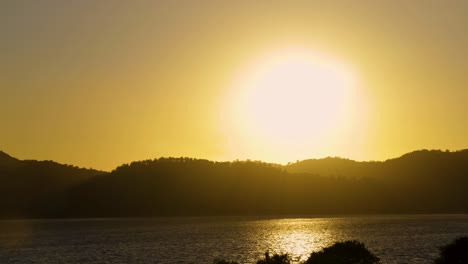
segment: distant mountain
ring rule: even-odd
[[[108,173],[78,168],[49,161],[21,161],[0,152],[0,217],[104,217],[137,216],[212,215],[319,214],[405,213],[462,213],[468,211],[468,150],[449,152],[434,150],[422,150],[406,154],[398,158],[380,162],[359,162],[338,158],[307,160],[283,166],[268,163],[247,161],[221,162],[187,158],[164,158],[141,161],[125,164]]]
[[[14,169],[15,168],[21,165],[21,161],[15,158],[14,158],[2,151],[0,151],[0,170]]]
[[[65,165],[50,161],[22,160],[16,159],[1,151],[0,152],[0,217],[24,217],[45,215],[49,216],[60,215],[57,205],[63,202],[64,194],[72,187],[87,181],[96,176],[105,174],[105,172],[89,169],[80,168],[70,165]]]
[[[328,157],[321,159],[311,159],[295,162],[297,163],[290,163],[284,167],[288,172],[295,173],[309,173],[316,174],[324,176],[359,176],[360,171],[365,165],[371,162],[358,162],[353,160],[345,159],[337,157]]]
[[[362,177],[379,178],[384,178],[387,180],[410,180],[422,177],[426,177],[439,178],[445,176],[465,174],[468,170],[468,150],[462,150],[453,152],[437,150],[419,150],[402,155],[403,156],[396,158],[387,160],[383,162],[379,161],[361,162],[334,157],[335,158],[313,159],[305,160],[289,164],[283,167],[290,173],[307,173],[316,174],[324,176],[347,177],[353,177],[358,178]]]

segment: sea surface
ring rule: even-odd
[[[290,253],[295,263],[307,259],[311,252],[317,251],[338,241],[356,239],[361,241],[385,263],[429,263],[437,257],[439,247],[452,241],[459,236],[468,235],[468,215],[376,215],[376,216],[332,217],[301,217],[277,218],[255,217],[207,217],[185,218],[137,218],[26,220],[0,220],[0,263],[177,263],[212,263],[215,258],[238,261],[240,263],[254,263],[263,256],[265,251],[273,253]]]

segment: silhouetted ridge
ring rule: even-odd
[[[20,165],[20,160],[14,158],[2,151],[0,151],[0,172],[3,170],[12,168],[16,167]]]
[[[0,150],[0,160],[7,159],[11,159],[18,160],[12,157],[6,153]]]
[[[449,152],[421,150],[382,162],[360,162],[337,158],[302,161],[284,166],[254,161],[216,162],[202,159],[184,158],[163,158],[134,162],[120,166],[108,173],[78,168],[49,161],[19,161],[4,154],[0,160],[8,160],[16,166],[0,166],[0,217],[74,217],[208,215],[334,214],[385,213],[462,213],[468,211],[468,194],[465,189],[468,184],[468,151]]]
[[[326,176],[342,176],[349,173],[351,171],[356,170],[362,167],[360,162],[355,161],[347,159],[336,157],[329,157],[322,159],[311,159],[295,162],[297,163],[290,163],[284,167],[288,172],[297,173],[311,173],[318,174]]]
[[[75,166],[61,164],[51,161],[19,160],[1,152],[0,157],[0,217],[50,217],[63,215],[64,198],[71,187],[85,182],[98,175],[104,174],[104,172],[89,169],[79,168]]]

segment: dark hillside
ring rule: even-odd
[[[282,167],[275,164],[248,161],[220,162],[188,158],[164,158],[141,161],[125,164],[108,173],[78,168],[49,161],[20,161],[3,154],[1,164],[8,164],[0,168],[1,191],[0,216],[5,217],[84,217],[139,216],[206,215],[354,214],[375,213],[462,213],[468,210],[468,194],[465,189],[468,184],[468,151],[449,152],[421,150],[382,162],[359,162],[337,158],[303,161]]]
[[[49,216],[62,214],[61,210],[64,194],[73,186],[77,185],[103,173],[95,170],[80,168],[70,165],[64,165],[52,161],[20,160],[11,157],[1,151],[0,156],[0,217],[27,217],[39,215],[45,215]]]

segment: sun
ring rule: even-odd
[[[350,107],[353,103],[351,95],[355,84],[355,77],[351,70],[343,64],[332,58],[309,50],[299,49],[289,49],[275,52],[262,57],[247,67],[237,80],[234,85],[237,96],[229,98],[233,103],[233,114],[236,120],[237,132],[251,145],[263,146],[280,153],[304,151],[306,148],[315,149],[326,143],[331,144],[334,136],[351,117]]]

